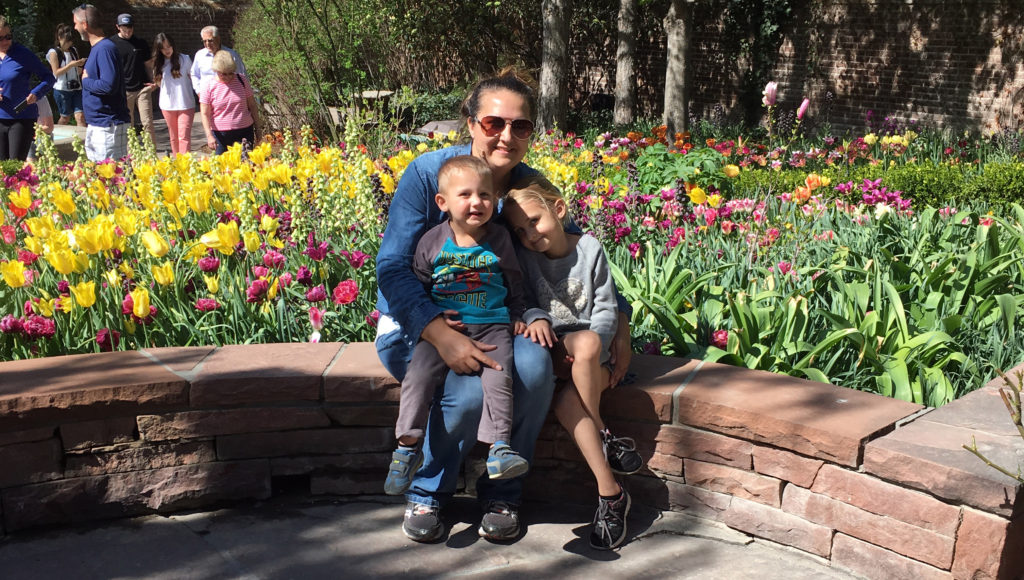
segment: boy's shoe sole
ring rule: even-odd
[[[522,457],[507,445],[502,444],[492,447],[488,454],[486,465],[489,479],[509,479],[517,477],[526,473],[529,469],[529,463]]]
[[[480,537],[492,541],[504,542],[517,539],[520,533],[520,525],[517,511],[514,507],[504,502],[496,501],[490,501],[487,507],[487,511],[482,518],[478,533]]]

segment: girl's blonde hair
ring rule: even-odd
[[[566,202],[560,190],[546,178],[542,175],[536,174],[523,179],[513,186],[506,195],[505,204],[521,204],[528,201],[532,201],[541,204],[553,214],[557,216],[555,209],[557,201]],[[564,227],[570,218],[568,210],[561,220],[561,223]]]

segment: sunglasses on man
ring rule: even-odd
[[[490,137],[494,137],[500,135],[504,130],[507,125],[511,125],[511,132],[512,136],[518,139],[527,139],[534,132],[534,123],[527,119],[507,120],[497,116],[486,116],[482,118],[474,118],[474,120],[482,129],[485,136]]]

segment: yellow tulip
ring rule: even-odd
[[[216,294],[219,289],[219,280],[216,275],[208,276],[203,275],[203,278],[208,290],[211,294]]]
[[[722,201],[722,196],[717,193],[707,197],[707,201],[709,205],[713,208],[717,208]]]
[[[142,287],[138,287],[130,293],[133,301],[133,314],[138,318],[145,318],[149,316],[150,312],[150,298],[148,290]]]
[[[179,174],[187,174],[192,161],[192,155],[186,152],[176,156],[173,163],[174,167]]]
[[[133,170],[136,180],[141,181],[149,181],[154,176],[155,172],[153,165],[147,163],[147,164],[134,165]]]
[[[261,215],[260,224],[260,229],[264,231],[268,235],[275,235],[280,225],[280,220],[267,214]]]
[[[162,258],[169,252],[170,248],[166,240],[156,232],[152,230],[148,230],[142,233],[141,238],[142,243],[153,257]]]
[[[176,203],[180,196],[180,183],[176,180],[167,180],[161,183],[161,191],[165,203],[169,205]]]
[[[38,255],[43,254],[45,250],[44,251],[44,246],[41,240],[32,236],[29,236],[24,239],[25,248]]]
[[[707,201],[706,193],[699,187],[694,187],[689,190],[688,196],[693,204],[700,205]]]
[[[275,277],[273,282],[268,290],[267,296],[269,300],[275,299],[277,295],[279,287],[279,278]]]
[[[251,253],[259,250],[261,243],[258,234],[255,232],[250,231],[243,234],[244,243],[246,251]]]
[[[89,308],[96,302],[95,285],[95,281],[89,281],[87,282],[82,282],[76,285],[71,286],[70,289],[78,305],[84,308]]]
[[[129,334],[134,334],[136,330],[136,326],[133,320],[127,319],[124,324],[125,331]]]
[[[162,286],[167,286],[173,283],[175,278],[173,265],[169,260],[161,265],[151,265],[151,271],[155,281]]]
[[[19,288],[25,285],[25,266],[20,260],[12,260],[0,264],[0,271],[5,282],[13,288]]]
[[[90,256],[82,251],[74,255],[73,271],[80,273],[84,273],[89,269],[90,263]]]
[[[262,144],[254,148],[250,151],[248,156],[250,161],[255,165],[262,165],[271,153],[271,145],[268,143],[262,143]]]
[[[222,223],[218,224],[216,228],[202,235],[200,241],[208,248],[215,249],[225,255],[230,255],[234,253],[235,247],[240,240],[240,236],[237,222],[231,221],[226,224]]]
[[[53,221],[48,217],[33,217],[25,219],[25,224],[28,226],[30,234],[44,240],[50,237],[51,233],[55,231]]]
[[[40,298],[34,305],[35,310],[41,315],[48,318],[52,318],[54,314],[54,307],[55,309],[54,299],[46,298]]]
[[[134,279],[134,269],[126,262],[122,262],[119,267],[119,269],[124,275],[126,279]]]
[[[75,267],[75,263],[74,254],[68,249],[61,249],[43,253],[43,256],[50,265],[58,272],[63,275],[71,274]]]
[[[0,226],[4,225],[5,223],[5,217],[4,212],[0,211]]]
[[[105,179],[109,179],[113,178],[116,174],[116,165],[112,163],[101,163],[96,166],[96,171],[99,176]]]
[[[88,193],[92,198],[96,200],[100,207],[107,208],[110,204],[110,200],[109,193],[104,183],[99,180],[94,180],[90,185],[88,189]]]
[[[232,176],[228,174],[221,174],[213,176],[213,181],[216,189],[222,193],[228,194],[232,193],[234,189],[233,184]]]
[[[120,286],[120,277],[117,269],[112,269],[105,271],[103,275],[108,285],[115,288]]]
[[[728,178],[734,178],[738,176],[740,172],[740,168],[734,164],[730,164],[723,167],[723,171],[724,175]]]
[[[53,192],[52,199],[57,209],[62,213],[66,215],[71,215],[78,211],[71,193],[58,186]]]
[[[32,204],[31,189],[26,186],[22,186],[17,193],[12,191],[9,195],[10,200],[16,208],[26,210],[30,208]]]
[[[64,313],[69,313],[73,308],[73,303],[71,299],[62,295],[61,297],[54,299],[54,307],[55,311],[58,309]]]

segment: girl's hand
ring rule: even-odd
[[[609,382],[609,387],[616,387],[625,376],[629,368],[632,356],[632,349],[628,317],[624,313],[619,313],[619,324],[610,346],[609,352],[610,356],[609,362],[612,366],[612,371]]]
[[[521,320],[516,320],[513,324],[513,331],[514,335],[524,334],[524,336],[527,329],[527,325]]]
[[[549,348],[553,347],[557,341],[557,338],[553,332],[549,321],[542,319],[538,319],[526,327],[524,335],[542,346]]]

